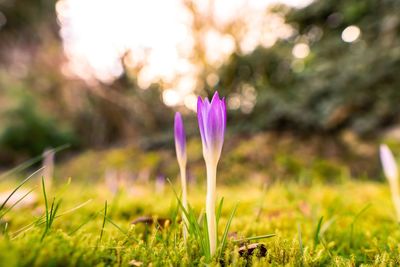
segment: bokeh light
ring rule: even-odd
[[[360,36],[361,32],[360,28],[354,25],[353,25],[346,27],[343,31],[341,37],[344,42],[346,42],[350,43],[356,41]]]
[[[308,44],[302,43],[297,43],[293,48],[292,53],[294,57],[301,59],[305,58],[309,55],[310,51]]]

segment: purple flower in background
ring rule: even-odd
[[[210,103],[207,97],[204,100],[200,97],[198,98],[197,109],[198,122],[203,146],[203,153],[206,160],[212,160],[215,164],[219,160],[222,149],[223,144],[226,125],[226,107],[224,98],[220,99],[217,91],[215,93]]]
[[[226,107],[224,98],[220,99],[217,91],[210,102],[206,97],[204,100],[200,97],[198,99],[197,110],[198,122],[202,140],[203,156],[205,160],[207,173],[207,186],[206,207],[207,225],[210,247],[210,254],[214,255],[216,251],[217,247],[216,218],[215,214],[216,194],[216,175],[218,162],[221,154],[223,144],[226,125]]]
[[[389,183],[390,188],[392,197],[393,204],[395,208],[397,217],[397,221],[400,222],[400,202],[399,179],[399,175],[396,161],[389,147],[385,144],[381,144],[380,149],[380,157],[384,173]]]
[[[175,115],[174,126],[175,146],[176,150],[177,158],[180,165],[182,164],[186,164],[186,138],[185,131],[181,114],[177,111]]]
[[[391,181],[393,180],[397,180],[398,178],[398,170],[396,162],[394,157],[391,151],[387,145],[381,143],[380,148],[380,157],[383,170],[387,179]]]

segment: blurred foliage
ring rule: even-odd
[[[384,127],[394,125],[399,122],[400,80],[400,36],[399,1],[315,0],[308,8],[294,9],[277,5],[274,10],[285,17],[286,22],[293,27],[295,34],[287,40],[280,40],[270,48],[259,47],[249,54],[233,54],[218,71],[219,79],[218,90],[226,96],[230,109],[228,125],[232,133],[240,132],[246,134],[268,130],[290,130],[295,133],[292,137],[301,141],[301,133],[337,133],[345,128],[364,136],[377,133]],[[145,149],[172,148],[172,133],[173,110],[164,105],[161,96],[163,84],[155,82],[144,91],[137,86],[137,73],[141,70],[128,68],[123,54],[121,61],[125,71],[118,79],[109,84],[96,81],[90,84],[67,76],[62,67],[66,64],[55,13],[55,1],[36,1],[6,0],[0,2],[0,16],[6,19],[5,24],[0,27],[0,113],[10,118],[0,120],[2,147],[7,149],[0,150],[0,162],[12,163],[30,155],[42,153],[41,148],[76,139],[81,148],[103,148],[111,145],[131,143],[142,145]],[[233,152],[226,161],[245,162],[255,169],[254,176],[260,177],[259,169],[264,168],[266,158],[259,149],[252,149],[258,143],[234,147],[237,143],[227,143],[228,150]],[[361,30],[361,37],[353,43],[345,43],[341,38],[342,31],[350,25],[357,25]],[[276,169],[276,173],[299,174],[297,166],[300,159],[276,156],[278,162],[286,162],[286,169]],[[35,103],[29,104],[21,97],[19,106],[10,107],[9,103],[13,101],[9,93],[16,90],[25,91],[32,95]],[[356,148],[358,156],[367,151],[367,157],[371,158],[371,149],[367,149],[350,134],[345,136],[344,143]],[[311,53],[303,59],[293,57],[292,52],[294,46],[299,43],[308,44]],[[189,134],[198,133],[194,116],[186,117]],[[232,174],[229,179],[244,179],[240,166],[226,172]],[[202,160],[198,143],[192,144],[195,165]],[[155,155],[152,160],[139,162],[145,166],[161,164]],[[174,173],[172,164],[165,164],[166,175]],[[203,32],[199,27],[196,32],[196,41],[201,41]],[[193,169],[193,175],[198,177],[202,170]],[[207,77],[208,71],[206,67],[199,77]],[[342,172],[333,167],[328,167],[335,173]],[[204,88],[209,94],[215,88]],[[199,21],[193,27],[201,26]]]
[[[77,141],[76,138],[71,131],[62,127],[61,124],[48,114],[44,114],[38,111],[36,107],[37,104],[32,96],[27,94],[18,95],[18,101],[16,106],[2,115],[5,119],[2,124],[3,125],[3,129],[0,134],[0,149],[5,153],[16,156],[19,154],[31,157],[41,154],[46,148],[55,147],[66,144],[75,145]]]
[[[63,69],[67,61],[64,54],[55,13],[55,1],[35,1],[5,0],[0,3],[0,111],[3,116],[0,121],[0,128],[3,133],[1,141],[0,163],[14,164],[31,156],[41,154],[41,149],[62,142],[73,142],[81,148],[102,147],[117,143],[136,143],[139,136],[147,136],[151,133],[158,133],[171,126],[173,112],[162,103],[159,86],[152,85],[146,90],[139,89],[136,79],[127,71],[110,85],[97,81],[90,84],[64,74]],[[24,95],[31,95],[32,99],[26,99]],[[68,128],[70,132],[60,128]]]
[[[322,137],[304,138],[300,144],[291,134],[279,135],[279,140],[275,133],[230,138],[224,149],[218,168],[218,183],[225,184],[239,184],[245,181],[267,184],[282,181],[298,181],[304,184],[311,184],[317,182],[326,182],[330,183],[341,182],[347,177],[367,177],[377,179],[381,174],[379,162],[375,159],[376,149],[373,156],[357,155],[351,152],[340,149],[336,141],[327,141]],[[159,176],[179,181],[179,170],[174,151],[170,149],[160,149],[156,151],[147,151],[135,146],[108,149],[100,151],[87,151],[61,165],[57,172],[56,178],[74,177],[79,180],[87,180],[107,179],[112,176],[126,183],[135,183],[140,184],[156,180]],[[188,139],[188,164],[187,168],[190,184],[197,184],[203,186],[206,180],[205,165],[202,154],[201,143],[197,138]],[[97,168],[91,168],[95,161]],[[372,145],[373,149],[377,148]]]
[[[116,148],[100,151],[94,151],[90,150],[83,153],[62,165],[56,176],[60,178],[75,177],[73,178],[91,181],[101,179],[107,179],[107,176],[116,176],[120,180],[127,182],[132,182],[136,180],[140,182],[146,182],[157,177],[159,175],[166,177],[174,177],[178,171],[178,167],[174,162],[174,156],[166,151],[161,151],[157,153],[153,152],[145,152],[133,146],[122,148]],[[91,168],[92,163],[96,161],[96,168]]]
[[[37,25],[44,22],[47,23],[52,20],[55,25],[55,6],[54,8],[55,1],[51,0],[32,0],[28,1],[20,0],[2,0],[0,3],[0,12],[5,15],[6,21],[2,30],[7,31],[11,31],[15,32],[17,31],[31,29]],[[32,31],[32,37],[34,34]]]
[[[219,71],[220,77],[219,89],[223,90],[228,99],[233,97],[240,98],[242,112],[232,112],[239,121],[236,125],[248,130],[271,129],[291,129],[297,132],[333,132],[345,128],[349,128],[362,135],[374,133],[383,127],[397,122],[400,114],[400,88],[400,35],[400,2],[394,0],[342,1],[330,0],[328,1],[316,1],[304,9],[276,8],[276,12],[285,13],[286,21],[293,26],[297,33],[288,40],[282,40],[270,48],[258,48],[250,54],[244,55],[234,54]],[[361,37],[353,43],[346,43],[341,38],[342,31],[349,25],[357,25],[361,30]],[[310,53],[305,59],[297,59],[292,54],[293,46],[298,43],[304,43],[310,46]],[[254,108],[247,102],[252,101],[253,94],[257,96]]]

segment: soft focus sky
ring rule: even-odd
[[[122,74],[121,56],[126,55],[125,62],[128,67],[137,70],[138,85],[145,90],[153,82],[161,82],[164,89],[163,100],[168,105],[184,104],[194,110],[196,98],[192,92],[198,85],[198,75],[206,69],[216,69],[235,50],[244,53],[251,52],[257,45],[271,46],[280,38],[287,38],[294,32],[280,16],[267,13],[266,9],[270,4],[281,3],[296,7],[307,6],[313,0],[197,0],[192,2],[196,9],[196,15],[204,19],[196,35],[194,31],[197,21],[182,0],[148,0],[144,1],[128,0],[59,0],[56,6],[57,14],[61,28],[60,32],[69,64],[63,67],[64,74],[78,76],[90,82],[98,80],[108,83]],[[292,50],[295,57],[305,57],[308,53],[308,46],[300,44]],[[203,62],[197,58],[198,47],[196,42],[200,42],[205,54]],[[212,73],[206,79],[211,86],[218,81],[218,76]],[[234,28],[238,22],[240,22],[240,28]]]

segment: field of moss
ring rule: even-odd
[[[397,222],[389,187],[380,170],[376,145],[356,145],[346,151],[353,151],[351,155],[341,153],[334,144],[314,138],[300,142],[280,135],[279,139],[266,135],[258,135],[244,142],[231,139],[225,150],[219,167],[217,187],[218,202],[224,198],[218,228],[218,234],[221,245],[232,211],[237,208],[227,232],[226,245],[211,261],[203,252],[199,237],[193,234],[185,241],[182,235],[182,223],[179,202],[180,183],[177,177],[178,169],[173,150],[143,151],[136,147],[111,148],[103,151],[87,151],[55,165],[54,179],[40,178],[47,172],[39,172],[18,187],[39,165],[14,169],[0,175],[0,266],[209,266],[400,266],[400,228]],[[203,226],[206,188],[204,165],[199,142],[191,140],[188,144],[189,179],[188,198],[194,218]],[[19,188],[5,206],[1,205],[10,193]]]
[[[46,197],[48,203],[47,208],[40,179],[32,179],[18,190],[34,189],[27,197],[37,197],[31,201],[22,201],[11,209],[3,209],[0,228],[0,266],[189,266],[193,265],[250,266],[322,266],[398,266],[400,262],[399,252],[400,228],[396,221],[388,187],[385,182],[349,181],[326,184],[320,183],[278,182],[268,185],[252,182],[218,186],[218,198],[225,197],[219,228],[219,237],[234,206],[239,205],[229,230],[228,245],[220,258],[208,263],[199,249],[199,244],[190,237],[186,244],[182,237],[178,202],[172,188],[179,190],[179,184],[165,184],[163,190],[155,191],[152,182],[146,185],[132,184],[113,193],[103,182],[85,182],[73,179],[47,188]],[[193,185],[189,188],[189,201],[196,213],[200,214],[204,206],[205,186]],[[0,186],[2,190],[16,188],[17,182],[7,181]],[[269,238],[247,241],[246,237],[258,236],[267,234],[276,234]],[[45,218],[54,215],[52,220]]]

